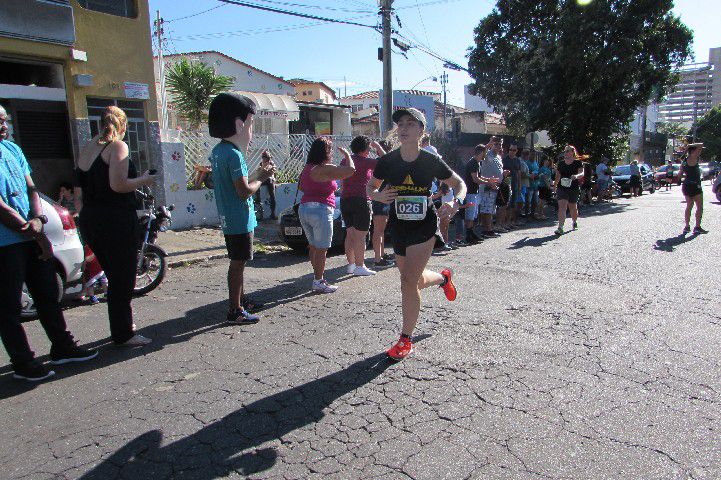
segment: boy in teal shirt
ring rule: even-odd
[[[259,322],[259,317],[248,312],[242,305],[245,262],[253,259],[253,234],[257,223],[254,211],[253,196],[264,181],[271,177],[276,170],[272,162],[264,162],[250,181],[245,155],[252,136],[252,122],[256,106],[248,99],[238,94],[220,93],[211,103],[209,110],[209,132],[212,137],[223,139],[213,149],[210,156],[213,173],[215,198],[230,262],[228,273],[229,305],[227,322],[237,324],[253,324]]]

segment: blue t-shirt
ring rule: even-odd
[[[552,175],[553,173],[551,169],[545,166],[541,166],[538,171],[539,179],[539,188],[543,186],[544,187],[549,188],[553,181]]]
[[[5,203],[15,210],[25,219],[29,219],[30,207],[25,176],[31,174],[31,169],[21,149],[15,144],[4,139],[0,144],[0,196]],[[26,236],[14,231],[0,223],[0,247],[31,240]]]
[[[526,162],[528,166],[529,170],[529,174],[536,175],[536,179],[530,180],[530,187],[535,189],[539,188],[540,184],[540,179],[538,178],[539,170],[539,166],[538,162],[534,159],[535,160],[527,160]]]
[[[226,234],[242,234],[252,232],[257,225],[254,210],[254,205],[252,196],[245,201],[240,199],[237,193],[233,182],[242,177],[248,177],[248,168],[241,151],[237,149],[235,145],[226,141],[222,141],[214,147],[209,158],[212,166],[215,199],[223,231]]]

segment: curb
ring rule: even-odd
[[[172,269],[177,268],[194,265],[196,264],[214,260],[226,258],[229,257],[227,253],[223,254],[216,254],[208,256],[202,257],[196,257],[184,260],[180,260],[174,261],[168,263],[168,268]]]

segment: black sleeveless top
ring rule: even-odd
[[[138,209],[138,204],[136,196],[134,192],[126,193],[118,193],[111,189],[109,178],[109,166],[102,158],[102,153],[109,144],[106,144],[94,161],[88,171],[84,171],[79,168],[75,169],[78,184],[82,189],[83,205],[91,207],[107,207],[134,210]],[[128,158],[128,178],[137,178],[137,170],[131,158]]]
[[[682,172],[685,172],[686,176],[683,182],[685,184],[691,184],[699,186],[701,185],[702,177],[700,165],[699,166],[698,162],[694,166],[688,165],[687,161],[682,162]]]

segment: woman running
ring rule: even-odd
[[[395,111],[392,117],[396,125],[401,146],[380,158],[367,187],[369,196],[374,200],[390,205],[390,222],[396,261],[400,272],[403,324],[399,341],[386,352],[392,360],[401,361],[413,351],[411,336],[416,326],[420,310],[421,299],[420,290],[435,285],[442,287],[448,300],[454,301],[458,293],[452,281],[452,271],[447,268],[438,273],[425,269],[439,234],[438,214],[429,199],[433,180],[437,178],[453,189],[455,196],[452,203],[442,204],[440,215],[446,215],[457,210],[466,193],[466,187],[460,176],[453,172],[447,164],[437,156],[420,149],[420,141],[425,129],[426,119],[422,112],[412,107]],[[380,191],[381,182],[387,183]]]
[[[685,220],[685,226],[682,233],[690,233],[690,219],[692,210],[694,205],[696,206],[696,212],[695,217],[696,225],[693,231],[694,234],[700,234],[709,232],[701,227],[701,223],[703,212],[703,203],[702,178],[701,170],[698,159],[703,147],[703,143],[694,143],[687,146],[687,155],[686,160],[682,163],[679,178],[682,183],[682,192],[686,199]]]
[[[578,210],[577,205],[580,193],[580,181],[583,176],[584,168],[576,149],[574,146],[568,145],[564,150],[563,159],[558,162],[556,175],[554,185],[557,193],[558,207],[558,219],[559,225],[555,233],[557,235],[562,235],[565,221],[567,207],[570,212],[573,222],[573,230],[577,229]]]

